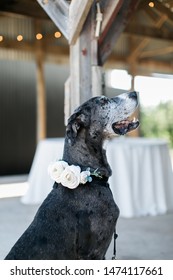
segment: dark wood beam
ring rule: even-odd
[[[49,17],[47,15],[37,2],[38,1],[33,0],[27,1],[29,0],[14,0],[16,1],[10,0],[1,0],[0,3],[0,12],[10,13],[15,14],[32,17],[35,18],[45,19],[49,19]]]
[[[129,35],[136,36],[147,37],[151,39],[169,40],[172,41],[173,39],[173,33],[166,30],[162,30],[155,27],[148,26],[140,24],[129,24],[124,31],[124,33],[131,34]]]
[[[163,16],[163,15],[167,16],[168,19],[173,22],[173,14],[170,8],[165,5],[164,5],[163,1],[161,4],[161,1],[152,1],[154,2],[154,6],[152,7],[149,6],[150,0],[142,0],[140,5],[139,8],[141,9],[145,9],[149,15],[150,15],[152,19],[153,17],[153,20],[157,20],[157,16],[160,15],[158,16]],[[167,0],[166,2],[168,2]]]
[[[162,61],[156,60],[152,58],[148,58],[150,59],[139,59],[136,65],[136,72],[143,71],[146,73],[158,72],[163,73],[168,73],[172,74],[173,68],[172,62],[170,61]],[[121,56],[113,54],[112,53],[104,66],[106,68],[110,68],[115,69],[116,67],[123,68],[128,70],[129,68],[128,58],[125,56]]]
[[[135,62],[140,56],[140,55],[142,52],[146,47],[149,43],[150,42],[150,38],[144,37],[140,42],[135,45],[133,49],[132,49],[128,58],[129,63]],[[158,29],[160,29],[163,25],[166,20],[166,19],[165,15],[162,15],[155,23],[155,27]]]
[[[168,18],[169,20],[173,21],[173,15],[172,11],[160,2],[158,1],[154,1],[154,7],[161,15],[165,14]],[[148,3],[151,1],[147,0]]]
[[[125,0],[108,0],[106,1],[100,1],[100,7],[103,14],[103,20],[101,28],[101,35],[99,41],[100,44],[104,39],[107,33],[111,27],[111,26],[117,15],[120,9],[121,8],[124,1]]]
[[[151,50],[143,51],[140,56],[140,58],[147,58],[152,57],[152,58],[156,56],[163,56],[163,58],[166,54],[170,54],[173,53],[173,46],[166,46],[168,47],[156,48]]]
[[[139,60],[138,63],[138,67],[140,67],[147,70],[149,72],[155,72],[153,71],[162,73],[165,72],[173,74],[172,73],[173,66],[171,61],[160,61],[152,59],[147,60],[145,59],[143,60]]]
[[[156,10],[152,8],[151,9],[148,5],[144,4],[146,5],[142,5],[144,6],[143,9],[145,12],[145,13],[149,18],[150,19],[154,22],[154,23],[158,20],[159,16]]]
[[[118,13],[115,17],[112,22],[112,24],[104,38],[101,37],[99,41],[99,59],[100,65],[103,65],[111,53],[113,48],[114,48],[115,44],[118,39],[120,35],[123,31],[130,19],[130,18],[134,13],[136,9],[138,4],[139,4],[140,0],[128,0],[124,1]]]

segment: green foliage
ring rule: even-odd
[[[162,103],[155,107],[146,107],[141,109],[140,121],[141,125],[140,128],[141,136],[145,137],[149,137],[164,138],[168,141],[171,147],[173,147],[173,103],[171,100],[170,102]]]

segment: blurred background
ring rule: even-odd
[[[16,174],[27,174],[30,169],[38,140],[37,133],[37,103],[38,79],[37,75],[38,69],[38,57],[41,56],[43,70],[44,86],[46,97],[46,110],[45,114],[46,128],[46,137],[63,137],[65,132],[64,119],[64,84],[69,76],[69,49],[67,41],[36,1],[7,1],[3,0],[0,4],[0,176]],[[141,124],[136,136],[155,137],[161,137],[168,140],[170,149],[173,145],[173,75],[172,61],[173,57],[172,37],[173,15],[173,1],[141,1],[124,31],[119,37],[111,55],[104,66],[106,87],[103,94],[111,96],[133,89],[139,91],[140,103],[140,111],[139,115]]]
[[[110,97],[132,90],[138,91],[140,104],[135,116],[140,119],[140,128],[122,137],[110,146],[108,153],[111,166],[114,171],[110,185],[114,187],[113,192],[115,199],[121,210],[121,216],[118,222],[118,259],[173,259],[173,226],[172,221],[173,211],[173,177],[171,160],[173,161],[173,24],[173,1],[167,0],[159,0],[151,1],[147,0],[107,1],[99,0],[92,3],[100,2],[101,8],[104,16],[105,1],[113,6],[117,3],[132,4],[124,17],[118,12],[117,17],[121,24],[117,24],[117,39],[112,51],[103,67],[103,79],[105,83],[103,87],[103,94]],[[69,58],[69,44],[64,36],[38,3],[47,4],[51,2],[69,5],[72,1],[64,0],[60,1],[40,0],[0,0],[0,199],[0,260],[4,257],[32,220],[34,215],[40,204],[52,187],[52,183],[47,173],[47,167],[49,163],[56,155],[60,158],[63,148],[63,138],[65,134],[65,116],[68,103],[65,94],[64,86],[70,75]],[[86,55],[87,46],[81,54]],[[128,13],[133,13],[128,21]],[[112,248],[110,248],[109,258],[111,258]],[[133,9],[136,2],[137,8]]]

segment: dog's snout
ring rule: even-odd
[[[129,98],[136,99],[137,99],[137,92],[134,91],[129,93]]]

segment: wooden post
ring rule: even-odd
[[[63,33],[65,37],[69,40],[70,49],[70,115],[74,110],[74,109],[91,97],[102,94],[103,85],[102,70],[101,66],[102,66],[110,54],[118,37],[125,27],[130,17],[140,1],[141,0],[99,0],[72,0],[69,5],[65,0],[37,0],[56,25]],[[69,111],[67,108],[66,112]]]
[[[69,12],[69,44],[75,44],[77,39],[79,36],[81,32],[85,21],[92,5],[93,1],[94,0],[78,0],[76,1],[72,1],[70,5]]]
[[[95,36],[95,28],[96,22],[95,11],[96,7],[97,6],[93,5],[89,13],[80,35],[76,41],[76,43],[70,46],[70,68],[71,86],[71,90],[70,90],[72,98],[71,99],[71,114],[77,106],[94,96],[102,94],[102,90],[100,85],[102,85],[102,69],[98,65],[98,44],[97,40],[98,40]]]
[[[104,94],[103,92],[103,88],[105,88],[105,84],[103,83],[105,83],[104,78],[103,69],[102,67],[97,65],[93,65],[92,68],[92,97],[97,96]]]
[[[41,41],[39,40],[40,41],[36,41],[36,67],[37,87],[37,142],[38,142],[43,139],[46,138],[46,97],[45,84],[44,73],[43,58],[43,53],[41,47]],[[36,22],[35,27],[36,31],[40,30],[39,27],[39,22]]]
[[[71,81],[70,77],[66,80],[64,90],[65,91],[64,106],[64,122],[65,126],[67,126],[69,115],[70,117],[71,111],[70,105],[71,103],[71,96],[70,89]]]

